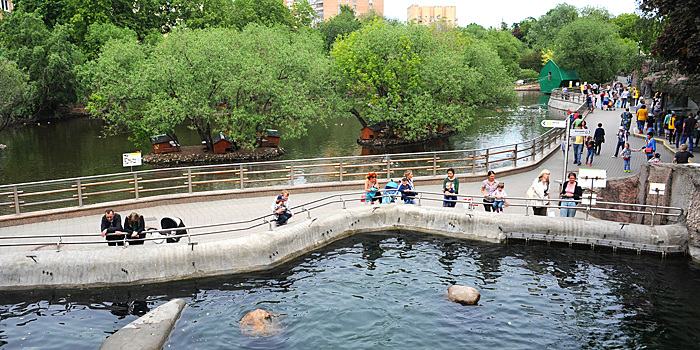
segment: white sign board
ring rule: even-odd
[[[606,187],[607,171],[603,169],[602,170],[596,169],[579,169],[578,184],[583,188],[591,188],[592,185],[595,188],[602,188]]]
[[[596,205],[596,201],[597,195],[595,194],[586,194],[581,197],[582,202],[580,202],[584,205]]]
[[[564,120],[542,120],[540,124],[544,127],[557,128],[566,128],[566,121]]]
[[[592,132],[590,129],[573,129],[570,131],[570,135],[573,136],[591,136]]]
[[[651,183],[650,186],[649,194],[656,194],[663,195],[665,190],[665,184],[657,183]]]
[[[125,167],[138,166],[142,165],[141,151],[137,152],[131,153],[124,153],[123,156],[123,166]]]

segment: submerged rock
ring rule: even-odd
[[[261,309],[257,309],[246,314],[238,324],[243,335],[254,337],[265,337],[274,335],[282,332],[281,322],[279,320],[279,316]]]
[[[480,295],[479,291],[474,288],[465,286],[457,285],[453,285],[448,288],[448,296],[451,301],[459,303],[465,305],[473,305],[477,304],[480,299]]]

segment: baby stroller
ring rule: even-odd
[[[178,228],[185,227],[184,222],[180,218],[176,217],[164,217],[161,221],[161,228],[165,230],[166,229],[174,229],[170,231],[160,232],[160,235],[169,237],[164,240],[168,243],[176,243],[180,241],[180,236],[187,235],[187,229],[175,229]],[[154,242],[158,244],[163,243],[163,239],[159,240],[154,240]]]
[[[400,196],[400,194],[398,190],[399,185],[391,179],[386,185],[384,195],[385,195],[382,199],[382,203],[385,204],[390,203],[394,203],[396,198],[396,197]]]

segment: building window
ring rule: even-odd
[[[369,9],[373,9],[373,4],[371,3],[369,3]]]
[[[552,73],[550,72],[548,72],[548,81],[551,81],[552,75]]]
[[[357,9],[357,5],[353,5],[353,9]]]

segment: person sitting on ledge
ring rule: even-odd
[[[285,225],[289,219],[294,216],[289,207],[288,199],[289,197],[289,192],[285,190],[282,190],[280,195],[278,195],[275,202],[272,206],[273,215],[276,222],[277,226]]]
[[[124,238],[120,235],[122,235],[124,230],[121,223],[121,219],[120,215],[116,213],[111,209],[107,209],[104,215],[101,220],[101,236],[106,238],[107,241],[120,241]],[[124,242],[108,242],[108,246],[115,246],[117,245],[122,246]]]
[[[133,212],[125,219],[123,227],[126,234],[129,239],[129,245],[143,245],[144,241],[140,240],[146,237],[145,228],[145,224],[144,217],[135,212]]]

